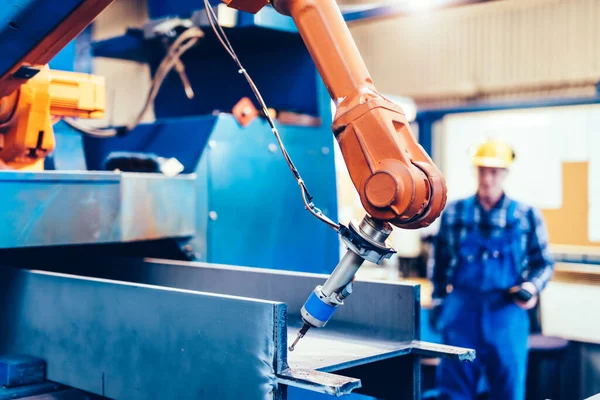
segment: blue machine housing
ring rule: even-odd
[[[339,242],[336,232],[314,218],[305,209],[298,186],[288,167],[266,120],[258,117],[245,127],[241,126],[229,111],[243,96],[255,100],[250,88],[233,61],[217,40],[200,11],[193,16],[207,35],[182,58],[195,95],[193,101],[186,98],[179,76],[173,71],[164,82],[154,104],[156,122],[139,126],[124,137],[104,139],[80,136],[62,123],[56,125],[57,147],[47,166],[56,169],[84,168],[100,171],[107,156],[114,151],[150,152],[163,157],[176,157],[184,166],[186,174],[196,174],[197,190],[196,224],[198,234],[189,241],[187,254],[198,260],[214,263],[313,272],[330,273],[339,260]],[[321,120],[317,126],[278,125],[282,139],[320,209],[332,219],[337,220],[337,202],[334,155],[334,140],[331,130],[331,99],[291,19],[267,7],[256,15],[239,12],[235,26],[227,28],[227,33],[239,57],[257,85],[269,107],[313,116]],[[93,55],[147,62],[153,75],[165,52],[165,46],[158,40],[144,40],[142,30],[130,29],[125,35],[92,44]],[[189,17],[195,9],[183,10],[181,2],[161,2],[166,13],[180,12],[182,17]],[[150,2],[151,15],[160,16],[154,3]]]
[[[3,0],[0,9],[0,35],[3,39],[1,46],[2,56],[0,60],[0,76],[4,75],[16,62],[24,57],[32,47],[38,43],[39,39],[54,29],[57,24],[71,13],[73,9],[79,6],[84,0],[41,1],[37,0]],[[69,47],[62,56],[74,49]]]
[[[184,17],[189,17],[193,11],[197,10],[200,4],[204,3],[200,0],[181,0],[175,1],[153,0],[148,0],[147,3],[149,18],[154,19],[172,15],[178,15]],[[215,6],[221,3],[221,0],[209,0],[209,3]]]

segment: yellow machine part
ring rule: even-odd
[[[100,118],[104,117],[105,105],[105,82],[103,77],[80,73],[60,71],[50,71],[50,114],[54,116],[84,118]]]
[[[79,73],[60,71],[52,71],[46,66],[39,73],[22,85],[17,93],[0,99],[0,117],[4,116],[4,120],[0,122],[0,159],[8,169],[31,170],[43,170],[43,159],[54,150],[55,142],[51,117],[103,118],[105,108],[105,85],[102,77]]]

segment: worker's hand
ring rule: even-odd
[[[537,304],[538,298],[537,290],[534,284],[530,282],[523,282],[521,285],[515,286],[509,290],[510,294],[515,293],[522,289],[532,294],[532,297],[527,301],[522,301],[518,299],[514,299],[515,303],[524,310],[528,310],[532,308]]]

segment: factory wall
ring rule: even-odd
[[[150,85],[151,76],[147,65],[130,61],[96,57],[93,62],[93,73],[106,77],[107,97],[106,119],[102,122],[116,125],[130,123],[135,117],[144,104]],[[101,40],[123,35],[128,27],[141,27],[148,19],[146,0],[115,0],[94,22],[92,29],[92,40]],[[151,109],[147,114],[145,120],[153,120],[153,115]]]
[[[515,150],[516,156],[507,185],[508,194],[541,209],[547,222],[551,244],[558,245],[600,246],[600,156],[597,151],[600,145],[598,130],[600,126],[600,105],[594,105],[521,110],[501,111],[448,115],[440,123],[434,133],[436,144],[434,150],[435,157],[447,179],[449,199],[453,200],[474,193],[476,186],[475,172],[469,161],[477,144],[487,137],[501,137],[509,141]]]
[[[595,93],[595,84],[600,74],[600,10],[600,2],[593,0],[508,0],[489,2],[440,10],[422,10],[408,16],[372,21],[351,26],[351,32],[379,89],[389,93],[413,97],[421,104],[455,103],[462,99],[513,98],[546,95],[582,95]]]

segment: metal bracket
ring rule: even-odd
[[[388,360],[407,366],[417,365],[419,357],[451,357],[472,361],[475,351],[419,342],[418,337],[419,287],[413,284],[356,282],[358,298],[341,309],[329,327],[306,337],[304,345],[291,354],[287,350],[287,342],[297,334],[297,328],[287,326],[287,320],[296,320],[307,291],[323,281],[323,275],[198,263],[101,257],[86,258],[75,251],[70,257],[59,258],[40,253],[38,257],[18,257],[20,269],[0,267],[0,313],[9,329],[0,336],[0,353],[32,354],[45,360],[49,366],[47,379],[89,392],[113,398],[143,399],[158,397],[189,399],[203,397],[226,399],[246,399],[285,398],[285,385],[338,396],[357,390],[368,395],[386,392],[385,398],[419,398],[406,396],[419,382],[419,374],[410,369],[383,388],[371,382],[371,372],[384,368]],[[134,390],[120,379],[125,373],[138,383]],[[236,379],[236,386],[221,384]],[[39,269],[53,270],[60,273],[43,272]]]

